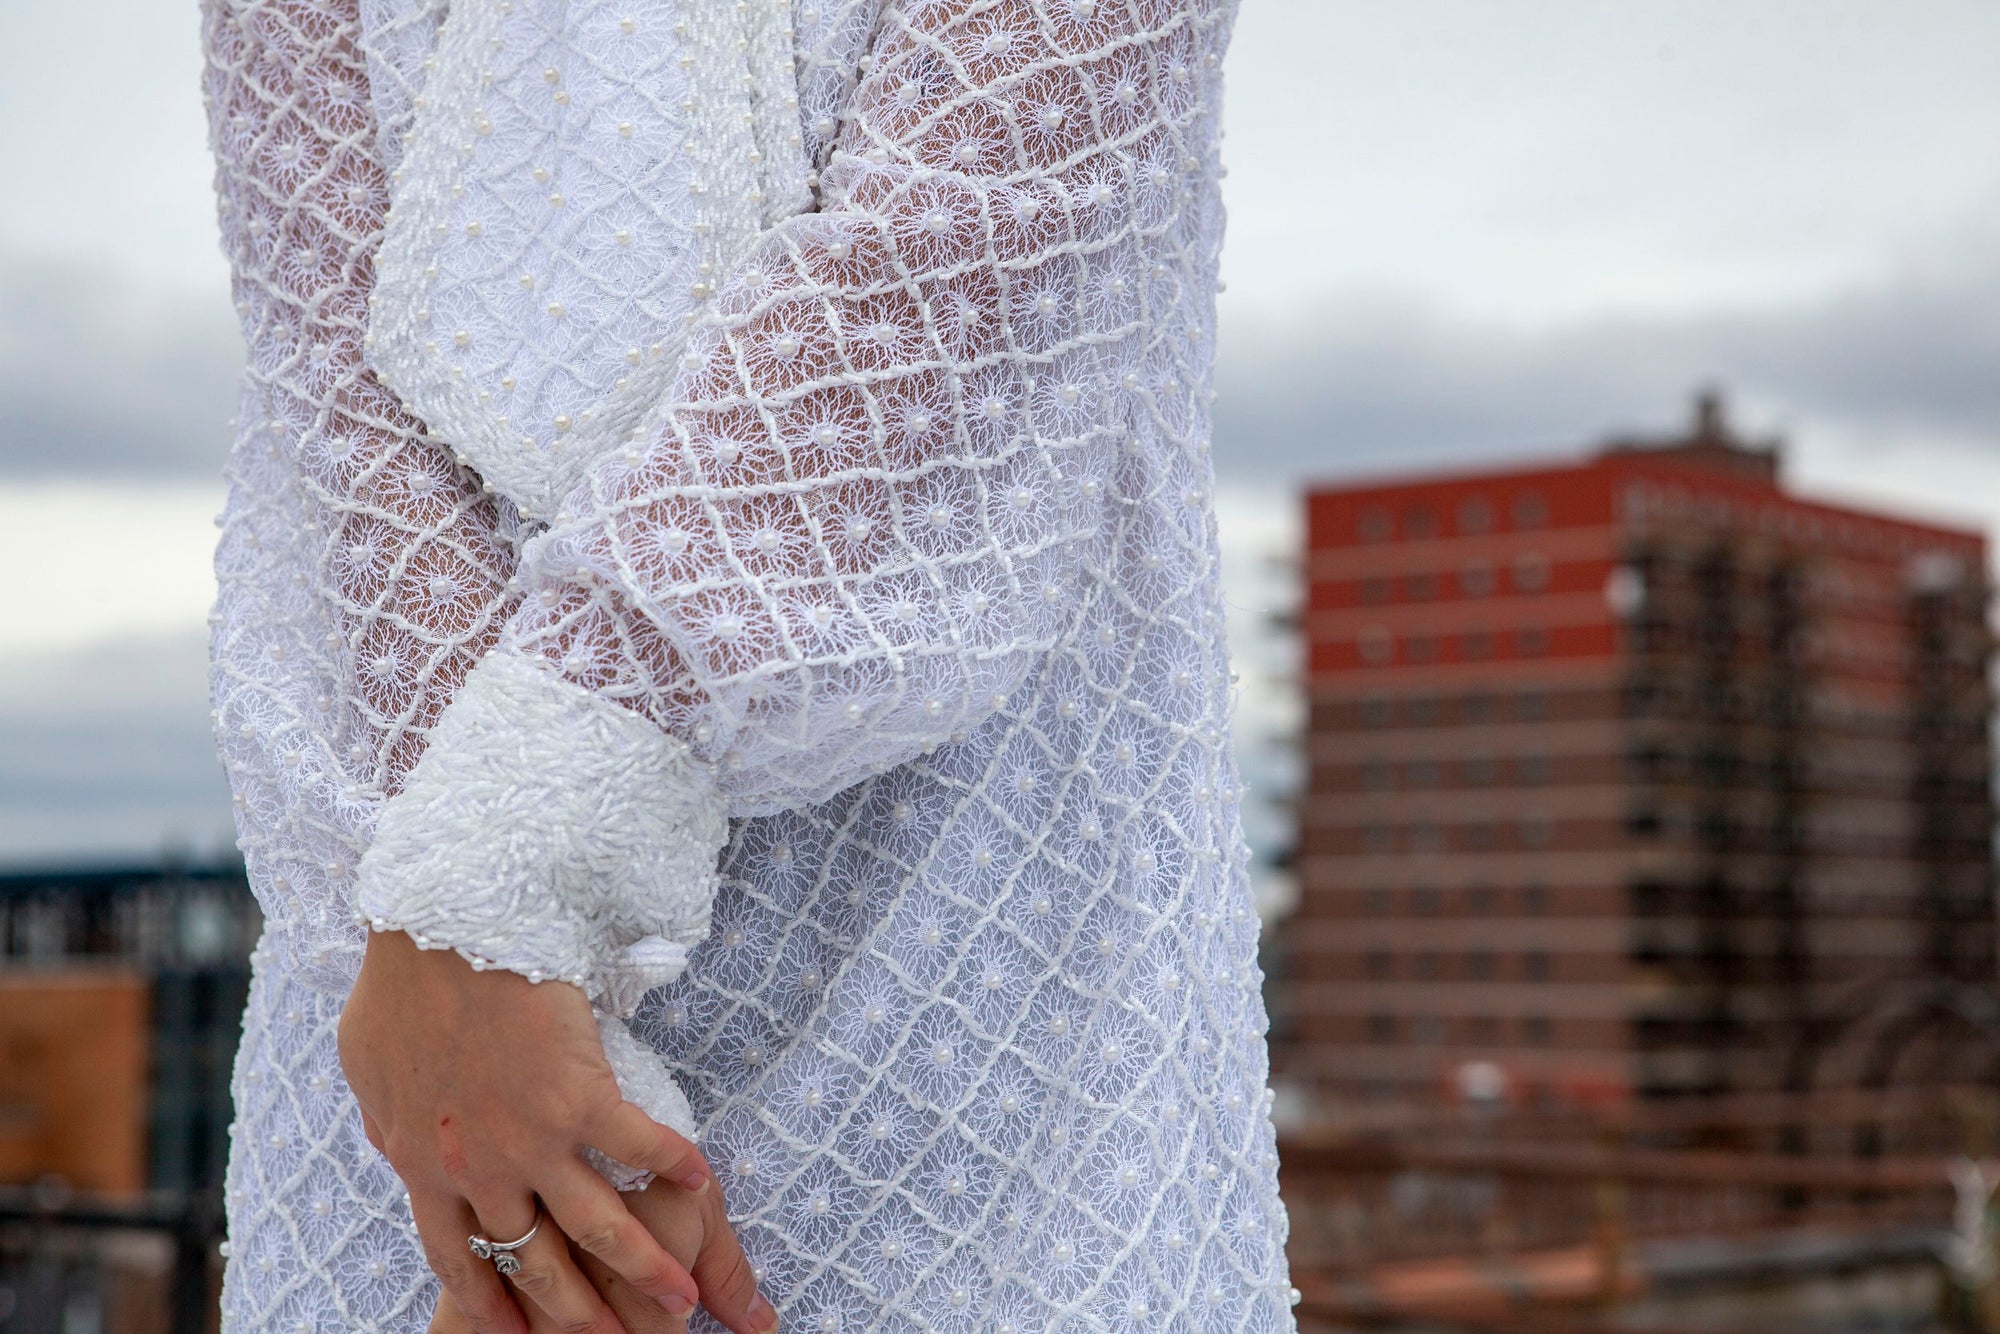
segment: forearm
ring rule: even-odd
[[[579,684],[636,709],[712,758],[740,813],[811,800],[977,727],[1057,640],[1074,611],[1078,575],[1110,517],[1108,487],[1132,414],[1146,411],[1146,386],[1126,370],[1144,342],[1161,337],[1144,313],[1177,279],[1150,261],[1148,225],[1171,229],[1182,167],[1132,180],[1128,162],[1158,160],[1173,140],[1152,84],[1164,48],[1193,34],[1187,16],[1142,35],[1125,14],[1050,34],[1029,5],[934,5],[886,16],[836,162],[825,174],[826,212],[784,223],[733,273],[687,351],[672,397],[634,446],[607,459],[523,560],[530,596],[505,636],[508,647],[546,659]],[[1066,37],[1092,54],[1072,61],[1058,47]]]

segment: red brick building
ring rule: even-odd
[[[1783,488],[1777,445],[1734,438],[1715,399],[1704,397],[1686,437],[1609,444],[1584,461],[1325,487],[1306,496],[1307,776],[1299,807],[1299,912],[1277,935],[1274,1054],[1278,1077],[1321,1100],[1431,1099],[1502,1084],[1513,1097],[1618,1097],[1980,1077],[1992,1056],[1963,1035],[1994,983],[1988,583],[1984,536],[1800,498]]]

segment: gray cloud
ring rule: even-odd
[[[1226,476],[1270,479],[1564,449],[1611,434],[1677,424],[1695,384],[1716,381],[1753,405],[1759,421],[1833,427],[1854,439],[1988,450],[2000,442],[2000,266],[1989,261],[1912,275],[1781,310],[1676,319],[1624,318],[1532,332],[1455,321],[1394,297],[1332,301],[1289,331],[1226,325],[1218,374],[1217,460]]]
[[[243,350],[226,289],[162,292],[66,263],[42,263],[14,253],[0,257],[0,476],[216,476],[226,456]]]
[[[74,651],[0,658],[0,863],[16,865],[81,857],[152,856],[169,847],[206,855],[233,845],[229,794],[209,729],[206,676],[206,632],[199,627],[180,634],[129,638]]]
[[[1566,448],[1618,431],[1660,428],[1678,420],[1695,383],[1721,381],[1766,420],[1835,425],[1851,437],[1986,449],[2000,440],[2000,265],[1981,257],[1782,309],[1682,318],[1626,317],[1532,332],[1452,318],[1398,296],[1325,297],[1281,328],[1227,319],[1218,371],[1217,459],[1223,475],[1251,481]],[[225,291],[153,293],[75,268],[36,266],[15,257],[0,264],[0,475],[215,477],[226,453],[242,349]]]
[[[1790,309],[1684,319],[1624,318],[1533,333],[1452,319],[1398,298],[1328,300],[1289,331],[1232,323],[1225,329],[1216,453],[1225,478],[1275,491],[1298,476],[1568,449],[1611,433],[1677,423],[1693,384],[1720,379],[1751,403],[1753,422],[1837,429],[1873,450],[1904,442],[2000,454],[2000,263],[1945,266]],[[223,459],[241,349],[223,293],[144,297],[94,274],[0,265],[0,475],[214,477]],[[113,643],[81,652],[0,659],[0,860],[154,852],[165,843],[226,846],[229,805],[207,730],[203,633]]]

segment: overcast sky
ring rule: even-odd
[[[2000,4],[1973,0],[1245,0],[1229,65],[1229,209],[1217,455],[1228,484],[1247,493],[1376,466],[1573,450],[1608,432],[1676,423],[1697,380],[1726,384],[1750,427],[1789,434],[1794,472],[1807,487],[1987,522],[2000,514],[2000,41]],[[0,567],[53,572],[17,594],[0,630],[0,859],[218,842],[227,821],[204,730],[200,639],[238,347],[217,248],[201,109],[196,6],[187,0],[94,0],[84,42],[74,8],[41,0],[0,0],[11,68],[0,89],[9,189],[0,192]]]

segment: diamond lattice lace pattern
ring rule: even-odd
[[[434,1294],[392,1176],[361,1140],[330,1044],[339,991],[352,966],[351,869],[457,683],[495,640],[681,737],[707,757],[736,816],[709,938],[682,979],[642,1006],[636,1030],[681,1073],[748,1247],[794,1328],[975,1330],[1289,1330],[1252,919],[1241,864],[1207,457],[1222,6],[1130,0],[911,0],[874,20],[858,90],[841,104],[816,212],[779,225],[725,281],[686,349],[695,358],[628,454],[611,454],[542,534],[432,441],[363,368],[366,298],[389,185],[353,13],[300,0],[209,0],[206,28],[225,232],[252,357],[218,561],[216,708],[254,881],[272,916],[238,1074],[228,1305],[232,1329],[420,1328]],[[801,2],[795,23],[806,51],[847,9]],[[803,139],[827,116],[806,62]]]

